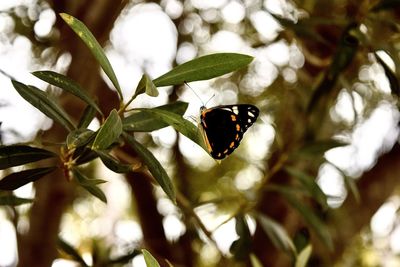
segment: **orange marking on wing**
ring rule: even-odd
[[[202,125],[203,127],[200,126],[199,128],[200,128],[201,135],[203,138],[204,144],[205,144],[207,149],[209,152],[210,154],[212,150],[212,149],[211,145],[205,132],[203,128],[204,127],[205,129],[205,125]]]

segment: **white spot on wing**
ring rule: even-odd
[[[232,109],[233,112],[237,115],[238,115],[239,111],[237,106],[233,106]]]

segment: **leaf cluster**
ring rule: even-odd
[[[65,128],[67,132],[66,138],[59,151],[52,151],[43,145],[39,147],[27,144],[6,145],[0,147],[0,169],[12,172],[0,180],[0,205],[18,205],[31,202],[32,200],[19,198],[13,195],[12,191],[28,183],[36,181],[52,173],[57,169],[61,169],[67,180],[72,181],[100,200],[106,203],[107,197],[99,186],[107,181],[90,177],[85,174],[83,165],[97,158],[110,170],[117,173],[138,172],[138,162],[129,162],[123,161],[115,156],[115,152],[125,145],[129,146],[136,154],[168,197],[176,204],[176,194],[172,181],[162,165],[149,149],[136,139],[134,133],[139,132],[151,132],[171,125],[175,130],[184,135],[198,145],[204,148],[203,140],[197,127],[183,116],[189,104],[180,101],[152,108],[140,108],[128,110],[129,106],[135,98],[141,94],[152,96],[158,96],[158,87],[180,85],[186,82],[210,79],[243,68],[252,61],[252,57],[246,55],[231,53],[220,53],[208,55],[187,62],[152,80],[144,73],[130,99],[125,101],[118,81],[114,71],[102,48],[87,27],[79,20],[67,14],[59,14],[86,45],[116,89],[121,103],[108,114],[104,114],[92,96],[78,83],[65,75],[48,70],[38,71],[31,73],[36,77],[80,99],[87,105],[80,119],[76,123],[57,101],[48,93],[31,85],[25,84],[16,80],[12,80],[12,84],[16,91],[27,101],[48,117]],[[86,267],[85,262],[74,248],[60,239],[59,245],[61,249]],[[156,261],[147,251],[142,250],[148,266],[159,266]],[[94,118],[98,118],[101,122],[99,129],[94,131],[87,127]],[[23,170],[10,168],[18,166],[24,167],[32,166]],[[41,167],[34,165],[36,161],[41,161]]]

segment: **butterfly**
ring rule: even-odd
[[[202,106],[200,110],[200,123],[205,143],[209,152],[213,158],[219,160],[224,158],[230,154],[239,146],[244,134],[247,130],[256,120],[259,114],[259,110],[256,106],[248,104],[239,104],[235,105],[224,105],[208,108]]]

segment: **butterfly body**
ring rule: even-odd
[[[201,119],[200,123],[207,148],[212,157],[218,160],[223,159],[234,151],[239,145],[246,131],[256,120],[259,114],[258,108],[253,105],[245,104],[239,104],[235,105],[223,105],[210,108],[201,107]]]

